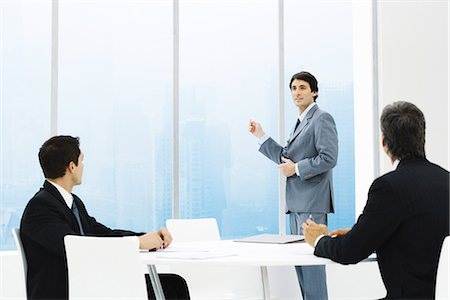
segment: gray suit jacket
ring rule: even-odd
[[[271,138],[270,138],[261,145],[259,151],[277,164],[281,164],[281,156],[291,159],[294,163],[298,163],[300,176],[294,175],[287,178],[286,183],[286,213],[293,212],[306,213],[310,212],[319,213],[325,213],[334,212],[334,202],[332,176],[332,168],[336,165],[338,153],[338,143],[336,126],[333,117],[328,113],[319,109],[316,104],[307,114],[304,119],[290,136],[285,147],[281,146]]]

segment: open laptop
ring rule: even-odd
[[[243,238],[234,240],[236,242],[262,243],[284,244],[304,241],[304,236],[302,235],[290,235],[270,234],[258,234],[260,235],[256,235]]]

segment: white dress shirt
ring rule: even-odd
[[[313,107],[316,105],[316,102],[312,102],[298,117],[298,119],[300,122],[301,123],[304,119],[307,114],[311,109]],[[259,139],[258,144],[261,145],[267,140],[269,139],[269,135],[265,134]],[[298,167],[298,164],[294,162],[295,164],[295,172],[297,176],[301,176],[300,175]]]
[[[72,209],[73,198],[72,194],[65,190],[64,188],[57,184],[47,179],[46,179],[47,181],[57,188],[57,189],[60,193],[66,203],[70,210],[71,209]]]

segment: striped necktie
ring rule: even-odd
[[[79,213],[75,200],[74,199],[72,206],[72,211],[75,216],[78,223],[81,235],[85,235],[81,221]]]

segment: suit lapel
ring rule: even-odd
[[[303,130],[310,121],[310,120],[314,114],[317,110],[318,109],[318,105],[317,104],[313,106],[307,114],[304,119],[293,133],[290,138],[289,143],[291,143]]]
[[[72,211],[67,205],[67,204],[62,196],[55,186],[54,186],[46,180],[44,183],[44,189],[52,195],[59,203],[61,205],[64,207],[63,209],[67,215],[71,220],[73,224],[71,225],[77,226],[74,228],[78,228],[78,222],[75,217],[75,216]],[[74,202],[76,197],[77,196],[74,196]],[[82,205],[78,205],[78,201],[77,203],[78,207]]]

